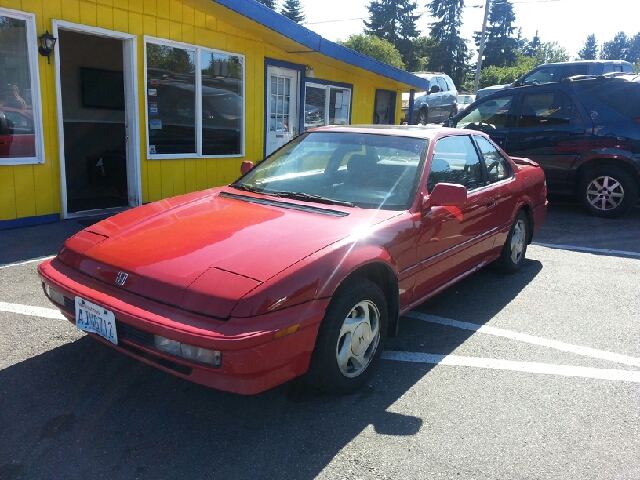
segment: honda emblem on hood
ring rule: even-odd
[[[115,283],[123,287],[128,277],[128,274],[120,271],[120,273],[119,271],[115,280]]]

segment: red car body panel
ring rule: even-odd
[[[266,196],[225,187],[198,192],[142,206],[93,225],[68,240],[55,259],[46,261],[38,268],[43,283],[66,297],[65,305],[59,307],[71,322],[75,322],[74,297],[79,297],[112,310],[118,323],[150,336],[157,335],[188,344],[222,352],[221,367],[212,367],[164,353],[134,336],[119,338],[117,346],[91,333],[114,348],[168,372],[205,385],[242,394],[257,393],[294,378],[307,370],[320,324],[334,292],[347,277],[360,269],[375,268],[394,280],[389,290],[396,293],[397,315],[404,312],[498,257],[518,210],[526,208],[537,231],[546,213],[542,171],[534,162],[511,163],[515,176],[470,195],[461,207],[436,206],[423,209],[426,175],[422,179],[413,205],[406,211],[365,209],[270,198],[267,204],[254,202]],[[466,134],[463,130],[440,129],[428,137]],[[129,275],[123,287],[114,283],[122,271]],[[424,169],[428,171],[433,148],[432,142]],[[391,128],[384,134],[407,135],[410,130],[399,133]]]

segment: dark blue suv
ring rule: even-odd
[[[584,76],[567,78],[560,82],[518,87],[502,90],[480,99],[446,122],[445,126],[473,129],[484,131],[510,155],[530,158],[539,163],[546,173],[549,192],[574,194],[589,213],[600,217],[615,218],[630,210],[637,203],[640,189],[640,83],[621,77],[610,78]]]

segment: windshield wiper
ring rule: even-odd
[[[278,191],[265,191],[261,192],[268,195],[276,196],[282,198],[286,198],[304,201],[310,201],[324,204],[345,206],[352,207],[357,207],[352,203],[347,201],[337,200],[326,197],[300,192]]]
[[[239,190],[251,192],[256,193],[264,193],[264,189],[243,184],[241,184],[233,183],[228,186]]]

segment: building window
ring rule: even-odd
[[[149,158],[237,157],[244,155],[244,89],[245,65],[244,56],[215,50],[157,39],[146,38],[146,81],[148,154]]]
[[[304,124],[306,130],[314,127],[328,125],[348,125],[350,122],[351,92],[351,88],[332,85],[325,85],[313,83],[306,83],[305,90],[305,120]]]
[[[43,162],[43,141],[41,120],[37,55],[37,44],[34,15],[0,8],[0,165],[34,164]]]

